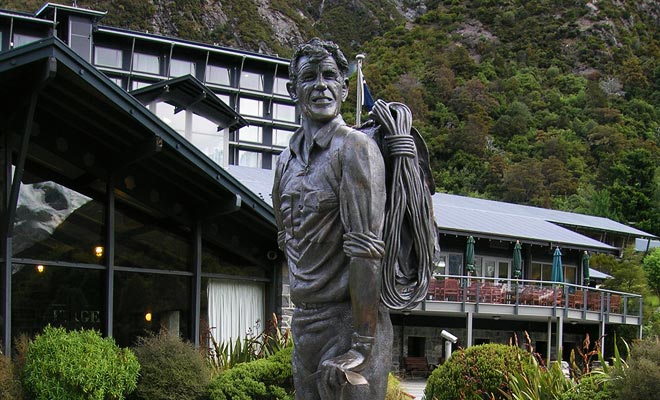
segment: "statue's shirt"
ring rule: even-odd
[[[382,156],[374,141],[362,133],[347,127],[341,116],[337,116],[314,134],[309,151],[308,160],[304,160],[305,136],[301,128],[293,134],[289,147],[280,156],[277,164],[273,192],[273,204],[279,231],[279,246],[286,254],[289,268],[291,300],[299,306],[349,300],[349,281],[348,260],[352,257],[382,258],[383,250],[382,234],[386,199],[385,172]]]

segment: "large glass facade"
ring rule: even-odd
[[[140,218],[119,208],[116,212],[115,222],[116,226],[115,241],[116,246],[115,255],[115,265],[123,267],[144,268],[165,270],[191,271],[191,250],[190,239],[176,233],[171,227],[165,228],[145,219]]]
[[[105,208],[103,204],[60,184],[50,181],[39,181],[21,184],[14,228],[14,238],[12,244],[13,257],[24,259],[59,261],[93,264],[102,264],[104,260],[102,250],[99,255],[98,247],[104,245],[105,241],[103,228]]]
[[[119,346],[130,346],[134,344],[136,338],[165,330],[170,333],[178,335],[188,340],[193,339],[190,337],[191,283],[191,277],[160,274],[151,274],[135,272],[118,272],[115,277],[114,308],[114,328],[113,335]]]
[[[60,326],[69,329],[93,329],[101,331],[103,327],[103,315],[104,271],[84,268],[73,268],[49,265],[48,263],[40,264],[16,264],[12,264],[12,336],[15,338],[22,334],[32,336],[40,332],[47,325]]]

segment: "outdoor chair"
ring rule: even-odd
[[[568,301],[568,305],[570,308],[581,309],[584,307],[584,291],[582,290],[577,290],[573,293],[569,294]]]
[[[441,282],[444,282],[440,289],[439,296],[440,299],[447,300],[458,301],[459,299],[460,293],[459,280],[452,278],[448,278]]]
[[[610,296],[610,300],[609,309],[610,313],[617,313],[617,314],[621,312],[621,296],[617,294],[611,294]]]
[[[588,295],[587,306],[589,310],[596,311],[600,311],[601,309],[601,293],[599,292],[589,292]]]

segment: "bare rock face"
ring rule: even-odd
[[[280,11],[272,8],[270,0],[255,0],[257,3],[257,9],[261,18],[270,26],[273,31],[274,37],[272,38],[285,47],[292,48],[306,39],[306,35],[302,33],[296,22]],[[302,17],[304,14],[300,13]]]

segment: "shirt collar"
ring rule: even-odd
[[[331,141],[337,128],[346,125],[341,115],[337,115],[336,117],[327,123],[314,134],[312,141],[321,148],[327,148]],[[291,152],[297,155],[301,154],[302,148],[304,144],[304,134],[302,126],[294,134],[289,145]]]

